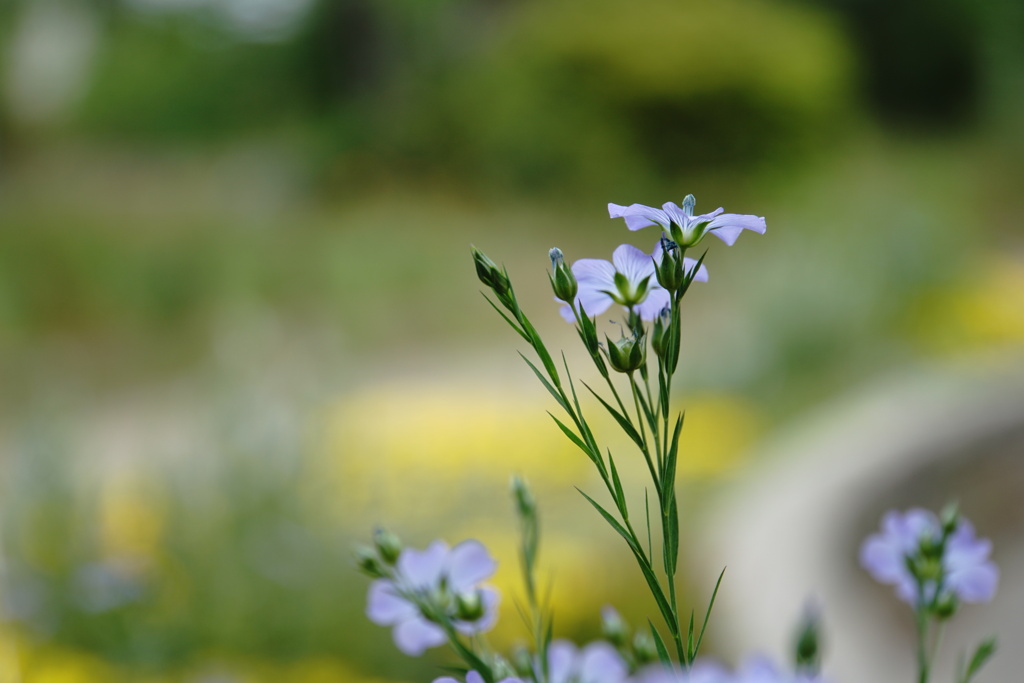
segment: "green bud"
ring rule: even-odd
[[[940,514],[940,518],[944,537],[948,537],[954,533],[960,522],[960,513],[958,503],[954,501],[947,504],[942,510]]]
[[[946,593],[936,602],[933,608],[933,612],[939,619],[943,620],[951,618],[956,612],[958,608],[958,600],[955,594],[951,593]]]
[[[618,342],[613,342],[606,337],[608,361],[614,370],[624,373],[631,373],[641,367],[646,362],[645,338],[634,336],[623,336]]]
[[[664,307],[654,322],[653,330],[651,340],[652,347],[656,355],[660,358],[664,358],[669,348],[671,329],[671,318],[672,312],[669,307]]]
[[[632,645],[634,655],[639,666],[650,663],[656,660],[657,656],[657,652],[655,644],[650,634],[642,630],[635,632]]]
[[[474,247],[471,247],[473,257],[478,277],[482,283],[489,287],[499,296],[505,295],[510,290],[510,283],[506,273],[484,254]]]
[[[565,264],[563,254],[559,248],[553,248],[548,252],[552,262],[552,272],[549,277],[556,297],[572,306],[578,290],[578,283],[572,270]]]
[[[475,621],[481,618],[484,614],[484,607],[480,591],[471,593],[459,594],[455,597],[456,616],[459,620],[468,621]]]
[[[511,483],[511,487],[517,510],[518,515],[523,518],[530,518],[536,514],[536,501],[526,482],[518,476],[514,476]]]
[[[403,548],[401,541],[395,534],[383,528],[378,527],[374,533],[374,543],[378,552],[385,563],[389,565],[394,565],[398,558]]]
[[[801,671],[815,674],[819,671],[821,658],[820,618],[815,608],[809,608],[805,613],[794,647],[794,655],[797,671]]]
[[[534,669],[534,659],[529,650],[524,647],[520,646],[515,649],[512,656],[513,664],[515,675],[524,678],[531,677],[535,674]]]
[[[355,550],[355,554],[356,564],[360,571],[373,578],[384,578],[388,575],[379,559],[377,552],[374,549],[364,545],[358,545]]]
[[[920,555],[924,558],[929,559],[940,559],[944,551],[944,542],[942,538],[937,539],[927,534],[920,539],[919,544]]]
[[[498,656],[492,665],[492,671],[496,680],[500,681],[503,680],[516,677],[518,673],[512,664]]]
[[[683,284],[685,276],[683,256],[682,251],[676,243],[663,237],[661,241],[662,249],[662,261],[657,265],[655,274],[658,282],[662,287],[671,293],[677,292]]]
[[[628,626],[615,609],[607,605],[602,611],[602,633],[605,638],[617,648],[621,648],[626,643],[628,636]]]

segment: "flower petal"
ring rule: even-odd
[[[595,642],[584,647],[580,653],[577,675],[579,683],[621,683],[628,672],[628,668],[614,647],[607,643],[601,642]]]
[[[397,568],[400,575],[410,587],[419,588],[432,588],[440,583],[441,578],[448,552],[448,546],[442,541],[433,541],[424,551],[419,551],[409,548],[403,550],[397,561]]]
[[[380,579],[373,582],[369,588],[366,612],[367,617],[376,624],[384,626],[392,625],[419,615],[415,605],[398,595],[391,580]]]
[[[417,617],[399,623],[393,630],[393,640],[400,651],[409,656],[419,656],[427,649],[442,645],[446,642],[447,638],[444,632],[440,627],[421,618]]]
[[[660,225],[667,230],[671,221],[665,212],[656,208],[640,204],[633,204],[629,206],[625,206],[609,203],[608,208],[610,218],[624,218],[629,229],[634,231],[655,224]]]
[[[635,246],[628,244],[622,244],[613,251],[612,260],[615,270],[625,276],[632,286],[638,285],[643,279],[653,276],[655,271],[655,263],[651,255],[647,254]]]
[[[470,590],[478,583],[490,577],[495,571],[498,563],[492,558],[484,545],[477,540],[467,540],[456,545],[448,554],[447,565],[447,574],[450,586],[456,592],[464,592]]]
[[[577,649],[573,643],[563,640],[558,640],[551,643],[548,650],[548,663],[549,683],[568,683],[573,675],[576,661]]]
[[[668,291],[655,284],[651,286],[644,301],[636,306],[636,310],[643,321],[651,321],[658,317],[663,309],[671,304],[671,298]]]
[[[693,279],[700,282],[708,282],[708,272],[706,267],[702,262]],[[683,258],[684,269],[688,272],[692,270],[697,264],[698,260],[687,257]]]
[[[753,215],[723,214],[712,219],[708,225],[707,231],[719,238],[728,245],[733,245],[743,230],[750,230],[763,235],[766,231],[766,222],[764,218]]]
[[[947,583],[954,591],[959,598],[965,602],[973,603],[990,601],[994,596],[998,588],[999,572],[994,563],[988,562],[983,564],[951,572],[947,578]]]

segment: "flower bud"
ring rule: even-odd
[[[626,642],[628,635],[628,627],[617,611],[612,606],[606,606],[601,610],[602,618],[602,633],[605,638],[617,648],[621,648]]]
[[[959,606],[957,598],[954,593],[950,592],[941,596],[935,604],[933,608],[933,613],[941,620],[949,619],[955,614]]]
[[[511,483],[511,487],[517,510],[520,517],[525,518],[529,518],[535,516],[536,512],[536,501],[526,482],[518,476],[514,476]]]
[[[955,502],[950,502],[941,511],[940,516],[943,532],[943,536],[947,537],[953,534],[959,525],[960,519],[959,505]]]
[[[638,630],[634,636],[632,645],[637,664],[641,666],[648,663],[655,661],[657,657],[657,651],[653,639],[646,631]]]
[[[572,270],[565,264],[563,254],[559,248],[553,248],[548,252],[552,262],[552,272],[549,276],[556,297],[561,300],[571,305],[575,298],[578,290],[578,283]]]
[[[624,373],[632,373],[645,363],[646,358],[644,338],[635,336],[624,336],[615,343],[606,337],[607,345],[607,353],[609,362],[616,371]]]
[[[512,657],[512,661],[515,672],[519,677],[531,677],[535,675],[534,666],[534,658],[526,647],[519,646],[514,651]]]
[[[506,273],[484,254],[472,246],[472,253],[478,277],[482,283],[486,285],[494,291],[497,295],[501,296],[507,293],[510,288],[510,283]]]
[[[374,543],[378,552],[385,563],[389,565],[394,565],[398,558],[403,548],[400,539],[393,533],[383,528],[377,528],[374,533]]]
[[[463,621],[475,621],[481,618],[484,614],[484,606],[480,592],[475,592],[458,594],[455,599],[455,609],[456,618]]]
[[[664,358],[669,347],[671,331],[671,318],[672,312],[670,307],[664,307],[654,322],[653,330],[651,340],[652,347],[656,355],[660,358]]]
[[[821,654],[820,617],[816,608],[811,607],[806,610],[795,644],[794,652],[797,671],[801,671],[816,674],[820,668]]]
[[[360,571],[373,578],[383,578],[387,575],[385,570],[381,563],[377,553],[374,549],[364,545],[361,545],[356,547],[355,554],[356,564]]]
[[[655,273],[658,283],[671,294],[678,291],[684,282],[685,272],[682,251],[675,242],[662,237],[661,241],[662,251],[662,260],[657,264]]]

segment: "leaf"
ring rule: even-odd
[[[632,535],[599,504],[584,491],[577,489],[610,525],[627,543],[634,555],[658,607],[670,629],[674,631],[677,627],[672,610],[653,570],[641,547]]]
[[[521,337],[532,344],[532,341],[528,335],[503,311],[485,294],[482,291],[481,294],[492,307]]]
[[[980,643],[971,659],[964,676],[963,683],[969,683],[977,672],[982,668],[996,651],[996,638],[993,636],[986,639]]]
[[[594,457],[590,451],[589,447],[581,440],[579,436],[554,415],[548,411],[549,416],[554,420],[562,432],[576,445],[586,454],[589,459],[593,461]]]
[[[704,618],[702,626],[693,650],[693,656],[695,657],[698,653],[712,610],[714,603],[726,570],[724,567],[719,576],[712,594],[706,614]]]
[[[608,461],[610,468],[611,475],[614,493],[616,500],[616,504],[624,520],[628,520],[628,511],[624,492],[620,478],[613,458],[610,449],[607,452]]]
[[[581,382],[597,399],[613,417],[622,429],[639,448],[644,449],[644,441],[629,420],[616,409],[608,403],[599,395],[585,382]]]
[[[520,357],[527,363],[534,373],[544,386],[566,412],[571,414],[570,408],[562,396],[541,373],[534,363],[529,360],[525,355],[520,352]]]
[[[648,620],[649,625],[655,644],[659,658],[663,666],[667,667],[671,667],[672,663],[668,650],[660,634],[652,622]]]

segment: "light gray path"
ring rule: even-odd
[[[940,505],[947,497],[957,497],[980,533],[996,541],[995,557],[1004,575],[994,604],[964,607],[946,633],[947,669],[938,671],[934,681],[953,681],[948,669],[957,650],[993,631],[1000,635],[1000,652],[978,682],[1024,681],[1024,405],[1024,363],[1017,359],[902,375],[874,385],[820,411],[797,428],[773,441],[755,460],[760,464],[718,502],[691,557],[700,558],[699,573],[708,578],[724,564],[729,568],[712,625],[716,642],[737,657],[748,651],[766,651],[780,659],[788,659],[793,628],[809,598],[824,609],[827,634],[826,670],[840,683],[909,683],[914,680],[913,629],[908,609],[865,575],[856,562],[859,543],[878,523],[884,509]]]

